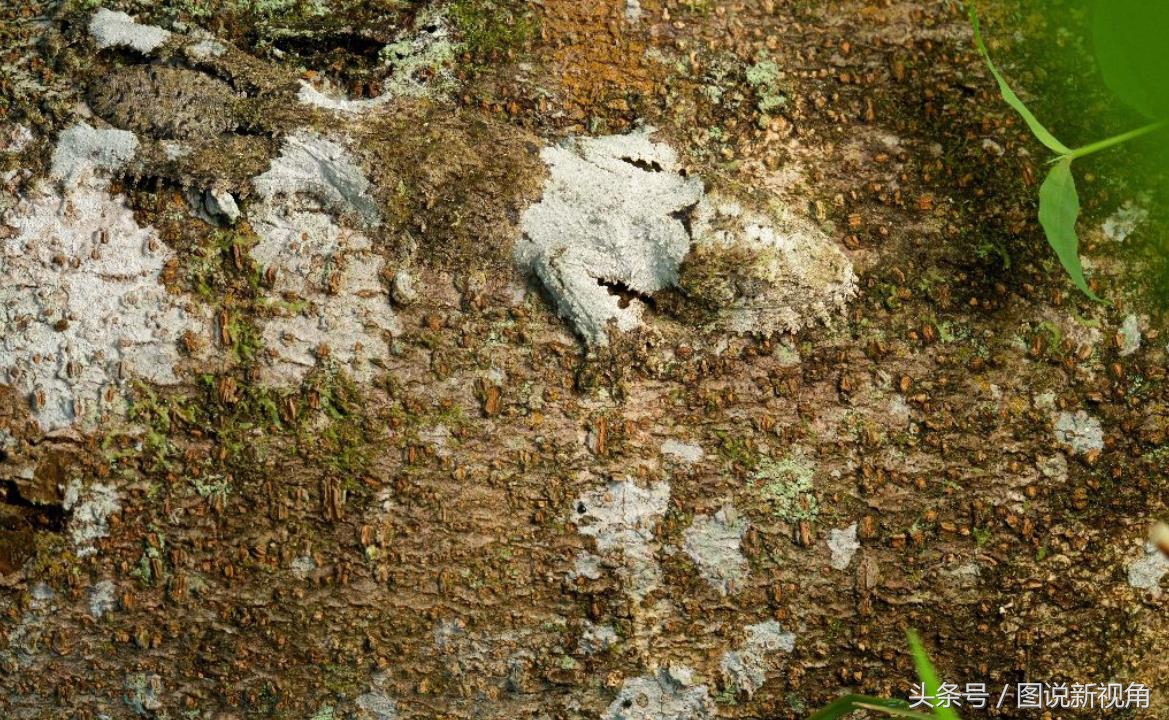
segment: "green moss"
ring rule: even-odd
[[[195,18],[206,18],[227,12],[243,16],[282,17],[320,17],[329,13],[329,4],[327,0],[229,0],[225,3],[208,0],[173,0],[162,4],[164,8],[170,12]],[[88,3],[92,0],[81,0],[82,3]]]
[[[977,545],[980,549],[988,544],[992,536],[992,530],[988,527],[977,527],[972,529],[972,535]]]
[[[759,462],[759,454],[753,442],[748,438],[734,436],[722,431],[716,431],[716,435],[719,439],[719,452],[722,457],[729,462],[737,464],[749,469],[757,466]]]
[[[154,560],[163,560],[166,543],[165,535],[156,532],[158,544],[145,543],[143,551],[135,568],[129,572],[130,576],[139,579],[144,585],[151,586],[163,579],[159,577],[155,577],[152,569]]]
[[[449,6],[448,13],[461,38],[461,49],[469,53],[477,59],[483,60],[516,52],[524,47],[537,30],[537,20],[526,4],[515,0],[456,0]]]
[[[713,0],[682,0],[681,4],[688,12],[699,15],[705,15],[711,12],[713,8]]]
[[[733,681],[727,683],[720,693],[714,697],[715,704],[722,705],[732,706],[737,704],[738,687]]]
[[[356,667],[333,664],[325,664],[322,669],[324,673],[324,684],[332,692],[341,697],[350,697],[360,694],[369,678]],[[333,717],[330,708],[330,713],[327,717]]]
[[[361,487],[357,481],[368,469],[371,461],[370,446],[384,435],[382,426],[365,412],[361,392],[347,375],[334,371],[317,371],[306,380],[305,394],[314,398],[313,403],[330,421],[323,428],[317,423],[311,427],[302,423],[299,427],[297,437],[298,452],[309,461],[324,465],[345,481],[345,490],[356,491]]]

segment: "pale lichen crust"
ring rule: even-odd
[[[201,334],[206,331],[206,312],[168,291],[161,282],[162,271],[172,254],[153,228],[140,226],[122,196],[111,194],[97,172],[111,170],[130,160],[137,144],[132,134],[114,130],[98,131],[81,124],[62,133],[52,160],[60,184],[48,183],[19,200],[2,221],[9,230],[0,241],[0,319],[5,330],[0,340],[1,379],[29,398],[34,416],[46,432],[74,425],[92,426],[108,413],[121,414],[126,386],[136,378],[163,385],[179,382],[174,368],[180,361],[179,342],[186,333]]]

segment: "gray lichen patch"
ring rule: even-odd
[[[361,694],[355,701],[356,708],[355,715],[356,720],[395,720],[399,717],[396,704],[392,698],[380,691],[375,691]]]
[[[802,452],[795,451],[777,461],[769,459],[762,460],[751,482],[763,500],[770,504],[772,512],[777,516],[789,522],[814,521],[820,511],[813,484],[815,468]]]
[[[92,178],[59,192],[43,188],[19,200],[2,221],[12,230],[0,240],[0,322],[6,330],[0,340],[0,377],[30,399],[33,414],[45,432],[73,425],[90,426],[106,413],[118,414],[125,408],[123,388],[133,377],[160,384],[177,384],[178,343],[185,332],[201,334],[206,330],[206,312],[168,293],[160,281],[162,270],[171,254],[152,228],[139,226],[121,196],[112,196]],[[59,146],[56,154],[64,173],[74,177],[83,165]]]
[[[64,490],[63,508],[71,514],[68,527],[77,555],[83,557],[96,553],[96,542],[109,534],[109,519],[121,510],[121,502],[115,489],[110,485],[97,483],[87,486],[74,479]]]
[[[69,185],[75,184],[88,174],[101,171],[110,172],[120,170],[132,161],[139,146],[139,141],[132,132],[116,129],[97,129],[84,122],[63,130],[60,134],[51,159],[51,175]]]
[[[450,67],[456,52],[450,27],[444,15],[432,10],[422,10],[415,19],[412,27],[398,34],[394,41],[383,47],[379,54],[380,61],[389,68],[389,73],[382,83],[383,91],[374,98],[352,99],[335,92],[323,91],[306,81],[301,81],[298,99],[303,104],[336,112],[358,114],[373,111],[397,99],[428,96],[452,84],[453,78]]]
[[[1066,456],[1061,452],[1057,452],[1050,456],[1042,456],[1035,461],[1038,469],[1043,476],[1061,483],[1066,482],[1068,477],[1068,464]]]
[[[370,195],[371,184],[343,146],[313,131],[301,130],[287,137],[278,157],[274,159],[269,170],[254,179],[255,189],[261,198],[270,202],[282,196],[306,195],[316,199],[330,212],[349,215],[366,226],[378,225],[380,215],[376,204]]]
[[[693,683],[691,671],[686,667],[660,669],[652,674],[625,680],[619,693],[601,716],[602,720],[707,720],[716,716],[716,708],[706,685]]]
[[[396,702],[385,687],[388,679],[385,674],[380,673],[371,678],[371,686],[369,690],[355,698],[353,716],[354,720],[396,720],[399,716]]]
[[[603,652],[616,644],[619,640],[617,633],[611,625],[597,625],[586,620],[578,645],[578,651],[583,654],[591,655]]]
[[[420,429],[418,432],[418,440],[433,450],[436,456],[442,458],[450,457],[452,454],[452,434],[449,428],[441,423],[432,427]]]
[[[401,326],[390,304],[389,292],[381,280],[384,260],[373,252],[369,237],[335,222],[332,216],[300,197],[277,204],[265,203],[253,209],[252,226],[260,238],[251,255],[272,280],[275,296],[268,301],[276,316],[263,321],[261,333],[265,350],[260,378],[267,383],[279,386],[297,385],[320,360],[343,368],[358,380],[369,380],[376,368],[372,362],[387,355],[389,338],[401,332]]]
[[[651,142],[648,131],[627,135],[579,139],[541,151],[550,172],[542,200],[527,209],[522,218],[523,239],[516,245],[515,256],[519,268],[536,276],[553,297],[558,311],[590,345],[605,345],[610,322],[621,332],[640,325],[641,303],[636,299],[626,304],[605,285],[620,287],[636,294],[649,295],[677,283],[679,265],[691,246],[686,217],[702,198],[702,181],[679,174],[676,154],[667,145]]]
[[[581,495],[574,503],[574,519],[581,534],[595,538],[598,552],[621,560],[621,572],[627,594],[639,600],[659,585],[661,572],[656,557],[657,546],[653,528],[666,511],[670,495],[669,485],[661,481],[645,489],[627,480],[612,482],[605,486]]]
[[[391,296],[394,302],[401,306],[407,306],[411,305],[419,299],[419,293],[413,276],[407,269],[400,269],[394,276],[391,282]]]
[[[1129,314],[1124,319],[1117,333],[1117,341],[1118,353],[1121,357],[1131,355],[1141,348],[1142,334],[1140,326],[1140,319],[1134,314]]]
[[[171,33],[162,28],[138,23],[127,13],[100,8],[93,16],[88,27],[91,36],[98,47],[102,49],[117,47],[128,47],[145,54],[149,54],[163,45],[170,39]]]
[[[48,628],[46,627],[58,605],[55,601],[56,594],[51,587],[44,583],[38,581],[29,588],[27,606],[21,614],[18,622],[6,631],[7,636],[4,645],[0,647],[0,658],[11,667],[26,669],[35,662],[38,652],[43,651],[44,644],[47,640]]]
[[[116,606],[116,586],[112,580],[102,580],[95,584],[89,593],[88,604],[90,615],[96,619],[100,618]]]
[[[1150,542],[1145,545],[1143,555],[1129,564],[1127,568],[1128,583],[1131,587],[1150,591],[1158,596],[1161,592],[1160,585],[1161,580],[1169,571],[1169,558],[1154,543]]]
[[[625,0],[625,7],[624,16],[627,22],[632,23],[636,23],[641,19],[642,13],[642,8],[639,0]]]
[[[456,51],[452,30],[446,15],[441,11],[428,8],[418,14],[411,28],[398,34],[394,41],[383,47],[379,54],[379,59],[391,68],[391,73],[385,81],[386,93],[395,96],[422,96],[453,83],[451,67]]]
[[[198,40],[186,46],[184,50],[188,56],[197,61],[210,61],[220,57],[227,53],[229,49],[226,45],[212,38],[205,38],[207,39]]]
[[[857,289],[857,279],[850,260],[823,232],[807,220],[778,205],[765,212],[744,209],[739,203],[709,196],[697,208],[693,219],[694,248],[682,267],[680,286],[693,298],[706,306],[718,326],[736,332],[795,332],[814,322],[828,322],[842,311]]]
[[[831,529],[827,543],[831,554],[831,566],[837,570],[847,569],[860,545],[857,537],[858,523],[853,523],[845,528]]]
[[[741,554],[741,540],[749,524],[740,517],[732,505],[726,505],[712,516],[702,515],[696,516],[691,526],[685,531],[683,549],[696,564],[702,577],[723,595],[733,591],[746,575],[748,568],[747,559]]]
[[[1057,414],[1054,428],[1056,439],[1060,444],[1070,448],[1073,452],[1086,455],[1101,452],[1104,446],[1103,430],[1100,421],[1085,411],[1081,410],[1074,413],[1063,411]]]
[[[790,653],[794,650],[795,638],[793,633],[784,631],[774,619],[746,627],[747,638],[743,646],[724,654],[720,665],[725,681],[750,696],[764,684],[768,673],[775,665],[775,656],[780,653]]]
[[[157,717],[155,713],[163,708],[163,697],[164,688],[161,676],[153,673],[132,673],[126,676],[125,685],[126,692],[124,698],[127,705],[138,715],[150,718]]]
[[[0,154],[13,155],[21,153],[34,141],[35,137],[31,130],[24,125],[12,123],[6,123],[0,126]]]
[[[1121,243],[1125,242],[1129,236],[1148,220],[1149,214],[1147,209],[1139,204],[1134,204],[1130,202],[1122,205],[1108,218],[1101,224],[1101,231],[1105,238],[1111,241]]]

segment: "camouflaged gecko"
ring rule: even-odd
[[[101,10],[93,16],[83,48],[94,53],[86,62],[92,69],[85,99],[93,113],[116,128],[135,133],[141,145],[126,173],[134,178],[158,178],[180,184],[187,189],[203,189],[214,185],[222,191],[245,196],[250,193],[249,179],[266,170],[285,131],[306,124],[313,113],[296,100],[299,84],[293,74],[210,37],[179,35],[133,21],[127,14]]]

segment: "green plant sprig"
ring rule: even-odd
[[[1160,120],[1114,136],[1076,148],[1070,148],[1054,136],[1033,114],[1011,88],[991,59],[982,37],[978,17],[972,5],[969,12],[976,47],[984,59],[997,83],[1003,100],[1020,115],[1037,140],[1057,155],[1049,163],[1051,168],[1039,191],[1039,219],[1047,240],[1055,252],[1061,264],[1077,288],[1094,300],[1104,302],[1090,288],[1085,278],[1079,255],[1079,240],[1075,226],[1081,208],[1070,164],[1075,160],[1166,128],[1167,120]]]
[[[840,697],[811,716],[807,720],[837,720],[845,717],[854,712],[865,710],[883,714],[889,717],[906,718],[913,720],[961,720],[951,707],[940,706],[935,708],[933,713],[915,712],[905,700],[853,694]],[[916,671],[926,696],[933,697],[937,695],[941,686],[938,674],[930,659],[917,633],[911,630],[908,633],[908,640]]]

